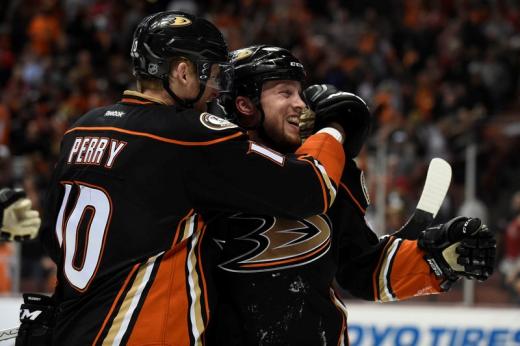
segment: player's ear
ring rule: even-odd
[[[239,114],[239,125],[245,128],[249,128],[254,127],[258,123],[259,119],[259,113],[256,107],[251,100],[247,97],[241,96],[237,96],[235,100],[235,106]]]
[[[177,80],[180,84],[185,85],[187,85],[188,81],[189,70],[189,66],[187,62],[182,61],[172,67],[173,70],[172,73],[173,78]]]

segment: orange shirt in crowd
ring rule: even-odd
[[[32,51],[39,56],[47,56],[51,51],[52,45],[58,41],[61,31],[60,25],[58,19],[54,16],[43,14],[39,14],[34,17],[29,25],[28,34],[30,38]]]
[[[10,262],[14,253],[13,244],[9,243],[0,243],[0,293],[10,293],[12,285],[11,281],[10,266]]]

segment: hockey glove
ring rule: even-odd
[[[343,128],[346,134],[344,144],[345,152],[352,158],[356,157],[359,153],[370,132],[371,122],[371,114],[366,103],[361,98],[354,94],[346,92],[340,91],[332,85],[326,84],[315,84],[305,89],[303,93],[308,105],[311,110],[315,112],[315,131],[319,130],[331,122],[338,122]]]
[[[310,108],[306,107],[302,112],[300,115],[299,123],[300,135],[302,142],[306,140],[310,135],[314,133],[315,117],[315,113]]]
[[[23,294],[24,302],[21,306],[20,311],[20,319],[21,323],[16,340],[15,346],[44,346],[52,344],[52,334],[55,318],[55,309],[53,299],[47,296],[33,293]]]
[[[446,291],[461,277],[483,281],[487,279],[493,272],[495,260],[496,242],[494,235],[490,232],[487,226],[482,224],[479,218],[456,217],[449,222],[428,228],[419,235],[418,245],[426,254],[425,258],[436,276],[445,280],[441,284],[441,288]]]
[[[31,201],[25,197],[25,193],[21,190],[16,190],[5,188],[0,191],[0,240],[4,240],[13,241],[11,240],[21,241],[34,238],[37,236],[41,221],[38,211],[31,209]]]

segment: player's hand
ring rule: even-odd
[[[37,236],[41,221],[38,211],[32,209],[32,204],[30,200],[25,197],[25,193],[21,190],[16,190],[5,188],[0,191],[0,239],[3,240],[13,241],[11,240],[21,241],[29,239],[33,239]]]
[[[56,309],[54,301],[52,298],[41,294],[33,293],[23,293],[23,303],[20,308],[20,320],[21,324],[19,328],[15,346],[33,345],[35,346],[52,345],[52,335],[56,317]]]
[[[303,93],[308,105],[311,110],[315,112],[315,122],[314,131],[319,130],[331,122],[337,122],[342,125],[346,135],[344,143],[345,152],[352,158],[356,157],[359,153],[370,132],[371,122],[371,114],[366,103],[357,95],[339,90],[332,85],[326,84],[314,84],[305,89]]]
[[[460,277],[484,281],[492,275],[494,268],[496,252],[496,242],[495,238],[486,225],[482,224],[481,220],[477,218],[457,217],[444,224],[431,227],[422,232],[418,239],[418,245],[426,254],[425,258],[437,277],[443,278],[442,289],[447,290]]]

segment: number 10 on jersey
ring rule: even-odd
[[[112,212],[112,203],[109,195],[103,188],[82,182],[62,182],[65,190],[63,199],[57,219],[55,231],[59,243],[64,255],[64,275],[74,288],[80,291],[86,291],[98,268],[103,252],[105,239]],[[79,190],[75,201],[69,201],[74,186]],[[68,207],[70,202],[74,203],[74,207]],[[82,252],[79,245],[84,243]],[[65,214],[66,209],[70,209],[67,214]],[[84,239],[79,239],[83,235]]]

